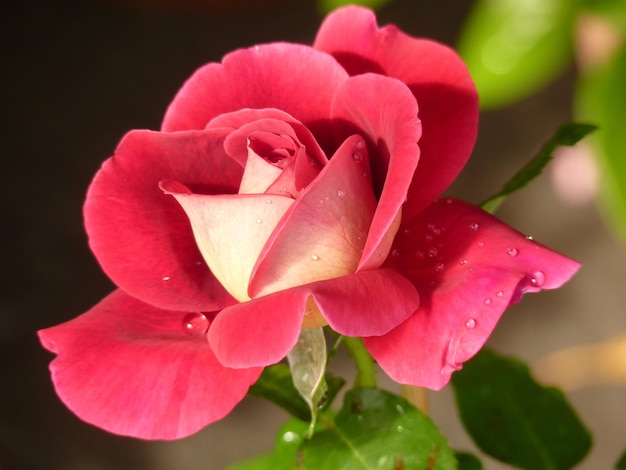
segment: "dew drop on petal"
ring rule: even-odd
[[[257,218],[256,221],[257,224],[261,224],[262,223],[262,219],[261,218]]]
[[[460,265],[464,265],[467,264],[468,260],[463,258],[463,260],[462,258],[459,262]]]
[[[445,267],[444,263],[437,263],[435,266],[435,271],[440,272],[442,272],[443,271]]]
[[[475,319],[473,318],[471,318],[467,320],[465,324],[466,328],[471,329],[475,328],[477,323]]]
[[[435,247],[433,247],[428,250],[428,256],[432,258],[437,256],[438,252],[438,249]]]
[[[189,335],[200,335],[204,334],[208,331],[210,323],[209,319],[207,318],[205,314],[198,312],[195,312],[186,314],[182,321],[183,330]]]
[[[504,293],[502,292],[504,291],[498,291],[497,293],[496,291],[496,296],[498,297],[502,297]]]
[[[362,140],[360,140],[355,143],[356,148],[361,149],[365,147],[365,142]]]
[[[400,255],[400,251],[397,249],[393,249],[391,253],[391,256],[394,258],[398,258]]]
[[[162,279],[162,281],[168,281],[172,278],[169,276],[164,276]]]
[[[477,231],[479,227],[479,224],[477,223],[473,223],[469,225],[470,230],[475,231]]]
[[[343,190],[339,189],[338,191],[337,189],[337,195],[339,198],[343,198],[345,196],[345,192]]]
[[[358,163],[362,161],[363,157],[361,153],[359,152],[355,152],[352,154],[352,158],[354,162]]]
[[[270,199],[268,199],[264,202],[266,202],[266,204],[272,204],[272,200]]]
[[[484,300],[484,304],[489,305],[492,303],[492,299],[491,298],[487,298]]]
[[[315,254],[311,255],[310,259],[314,261],[315,261],[319,260],[319,256]]]
[[[511,248],[507,250],[507,254],[512,257],[514,257],[518,255],[519,254],[519,250],[515,248]]]
[[[532,241],[534,240],[534,237],[531,235],[529,235],[525,237],[527,240]]]
[[[533,286],[540,287],[544,285],[545,283],[545,276],[543,272],[539,271],[534,271],[536,272],[531,273],[528,278],[528,282]]]

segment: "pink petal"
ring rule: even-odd
[[[40,331],[39,336],[44,347],[58,355],[50,367],[55,388],[63,402],[82,419],[113,433],[148,439],[177,439],[193,434],[203,427],[226,416],[245,395],[249,387],[260,376],[261,368],[229,369],[219,363],[212,352],[204,334],[193,336],[186,334],[183,327],[185,312],[164,311],[139,301],[118,290],[114,292],[86,313],[66,323]]]
[[[364,8],[352,6],[339,9],[329,15],[321,26],[314,44],[315,48],[332,54],[351,75],[373,72],[397,78],[408,85],[418,101],[423,130],[419,144],[421,151],[420,163],[410,190],[408,202],[404,209],[405,217],[410,218],[439,196],[455,178],[468,159],[476,139],[478,118],[478,97],[466,67],[454,51],[443,45],[429,40],[412,38],[393,25],[378,29],[374,12]]]
[[[371,74],[366,74],[350,78],[341,86],[333,103],[332,113],[337,122],[336,131],[340,134],[339,126],[342,122],[346,128],[342,134],[360,133],[368,142],[374,187],[377,195],[380,195],[376,211],[360,263],[359,269],[372,269],[378,267],[386,257],[398,227],[401,208],[407,198],[407,192],[420,158],[420,151],[416,143],[420,138],[421,128],[415,99],[408,88],[402,83],[392,78]]]
[[[222,130],[214,129],[207,131],[192,131],[170,134],[145,131],[134,131],[126,135],[118,147],[114,156],[105,162],[90,186],[84,208],[85,222],[91,248],[107,275],[120,287],[131,295],[159,308],[187,311],[213,311],[235,302],[207,268],[197,247],[186,214],[175,201],[160,190],[158,183],[165,179],[175,179],[200,193],[236,193],[243,169],[224,153],[222,146],[224,135]]]
[[[218,195],[214,196],[193,194],[177,182],[165,181],[160,184],[166,193],[174,196],[189,218],[196,242],[205,261],[222,285],[239,301],[248,301],[248,286],[251,272],[264,245],[285,213],[295,200],[289,198],[272,194]]]
[[[388,264],[413,282],[420,294],[420,308],[405,322],[385,336],[365,338],[365,344],[382,368],[397,382],[440,389],[448,382],[453,371],[457,370],[483,346],[505,309],[524,293],[559,287],[577,271],[580,264],[526,238],[521,234],[478,208],[457,200],[445,199],[430,206],[419,215],[401,227]]]
[[[374,334],[384,334],[408,318],[419,304],[419,296],[413,285],[398,273],[390,270],[378,269],[313,283],[277,292],[226,308],[216,318],[209,331],[209,341],[221,363],[233,367],[244,367],[263,366],[277,362],[284,358],[296,343],[305,315],[317,309],[335,331],[349,336],[366,336]],[[241,338],[245,338],[246,343],[242,347]]]
[[[355,272],[359,261],[376,205],[376,201],[372,190],[367,155],[363,141],[358,135],[347,139],[312,184],[305,188],[281,221],[263,249],[252,275],[249,290],[250,296],[254,298],[280,290],[321,280],[334,278]],[[355,152],[360,152],[360,158],[354,159]]]
[[[162,129],[168,131],[204,128],[211,119],[222,114],[246,108],[274,108],[282,110],[302,122],[326,145],[332,142],[328,126],[330,104],[337,88],[347,77],[346,72],[332,57],[306,46],[283,43],[274,43],[236,51],[225,56],[221,64],[209,64],[199,69],[185,84],[174,99],[165,116]]]
[[[220,115],[211,120],[206,128],[224,128],[239,129],[250,123],[266,120],[272,120],[281,121],[289,125],[290,131],[287,135],[294,136],[296,140],[302,143],[307,150],[307,154],[313,157],[320,166],[324,166],[327,162],[327,158],[317,143],[309,129],[290,115],[277,109],[241,109],[241,110]],[[225,142],[226,152],[243,166],[246,166],[247,156],[247,142],[242,139],[237,140],[232,137]]]

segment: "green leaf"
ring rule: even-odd
[[[481,203],[481,207],[488,212],[493,213],[508,196],[522,188],[535,178],[540,175],[544,168],[553,158],[553,153],[558,146],[573,146],[588,134],[596,129],[594,125],[574,123],[568,123],[559,127],[553,136],[544,144],[536,155],[519,171],[504,186],[498,193]]]
[[[327,385],[325,381],[325,373],[327,361],[327,353],[325,336],[322,328],[302,329],[298,341],[287,357],[291,371],[294,386],[309,407],[311,417],[309,435],[312,435],[315,425],[319,408],[327,391]]]
[[[282,426],[278,433],[274,449],[270,452],[246,461],[238,463],[229,467],[228,470],[292,470],[295,468],[298,451],[308,431],[309,424],[296,419],[292,419]]]
[[[299,455],[297,468],[311,470],[331,469],[336,470],[386,470],[401,469],[405,470],[446,469],[456,468],[455,457],[447,442],[429,418],[402,398],[380,389],[363,388],[350,390],[344,398],[344,404],[336,416],[334,422],[321,417],[320,426],[324,430],[316,432],[312,438],[304,442]]]
[[[493,108],[508,105],[535,92],[563,71],[571,60],[572,28],[576,2],[571,0],[478,0],[468,17],[461,35],[458,48],[469,69],[478,89],[482,108]]]
[[[482,470],[483,466],[480,460],[474,455],[470,453],[456,451],[455,456],[457,460],[457,470]]]
[[[588,75],[582,79],[576,94],[576,102],[577,114],[582,117],[598,124],[599,128],[593,139],[598,156],[602,174],[601,194],[605,214],[618,233],[626,240],[626,160],[625,156],[626,142],[626,133],[623,128],[626,120],[626,45],[621,50],[605,68]]]
[[[353,4],[364,6],[375,10],[380,8],[386,5],[392,1],[390,0],[318,0],[317,3],[318,9],[323,15],[335,9],[346,5]]]
[[[311,417],[310,412],[308,407],[294,386],[289,366],[285,364],[280,363],[275,365],[265,368],[261,376],[253,386],[248,390],[250,395],[267,399],[280,407],[295,417],[306,422],[310,421]],[[327,373],[325,379],[328,389],[321,408],[323,409],[329,406],[345,383],[344,379]]]
[[[626,450],[625,450],[620,458],[616,464],[615,470],[626,470]]]
[[[591,447],[591,436],[581,422],[561,391],[552,387],[543,387],[533,380],[526,365],[515,359],[502,357],[484,348],[458,372],[453,375],[452,381],[462,422],[478,447],[486,453],[504,462],[521,468],[534,470],[549,469],[569,469],[582,460]]]

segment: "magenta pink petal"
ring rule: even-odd
[[[351,75],[373,72],[394,77],[407,84],[417,99],[423,130],[419,144],[421,151],[420,163],[409,193],[409,199],[404,209],[404,215],[410,218],[438,197],[456,177],[471,153],[477,133],[478,113],[478,99],[476,91],[465,65],[453,50],[441,44],[429,40],[413,38],[391,25],[379,29],[373,12],[364,8],[353,6],[339,9],[329,15],[321,26],[314,44],[315,48],[332,54]]]
[[[556,288],[568,280],[579,268],[580,264],[529,239],[480,209],[458,200],[444,199],[430,206],[419,215],[401,227],[388,263],[411,281],[420,292],[420,307],[414,315],[387,335],[365,339],[366,346],[385,371],[396,381],[436,389],[443,387],[449,380],[451,373],[458,369],[482,347],[505,309],[520,298],[523,293]]]
[[[85,220],[90,246],[105,272],[118,286],[131,295],[160,308],[187,311],[215,311],[235,302],[208,270],[196,245],[187,217],[176,201],[159,189],[159,181],[166,179],[178,180],[196,192],[208,194],[236,193],[243,169],[225,154],[222,147],[224,136],[221,130],[216,129],[208,131],[192,131],[170,134],[136,130],[126,135],[118,147],[114,156],[105,162],[90,186],[84,208]]]
[[[253,298],[300,285],[341,276],[355,272],[364,246],[376,205],[376,200],[372,190],[367,155],[363,139],[357,135],[346,140],[313,182],[304,190],[285,214],[268,240],[252,273],[248,294]]]
[[[59,356],[50,365],[55,389],[63,402],[80,418],[110,432],[146,439],[177,439],[193,434],[205,426],[226,416],[245,395],[249,387],[260,376],[261,368],[232,369],[222,366],[216,359],[202,331],[193,337],[184,331],[185,312],[164,311],[137,300],[118,290],[110,295],[86,313],[66,323],[39,332],[41,343],[49,350]]]
[[[207,128],[224,128],[239,129],[246,125],[257,121],[268,120],[278,120],[290,125],[292,132],[287,135],[293,135],[306,147],[308,155],[312,157],[320,166],[324,166],[327,162],[327,158],[309,129],[290,115],[277,109],[245,109],[217,116],[208,123]],[[227,152],[243,166],[246,166],[247,152],[246,141],[236,141],[230,138],[225,144]]]
[[[330,105],[336,89],[347,77],[345,70],[330,56],[307,46],[284,43],[273,43],[235,51],[225,56],[221,64],[209,64],[199,69],[184,85],[172,102],[165,116],[162,129],[168,131],[204,128],[210,120],[222,114],[246,108],[276,108],[284,111],[303,123],[320,139],[323,146],[332,142],[328,124]]]
[[[408,318],[419,304],[419,296],[415,288],[406,278],[391,270],[379,269],[313,283],[277,292],[226,308],[216,318],[209,332],[209,341],[221,363],[233,367],[244,367],[263,366],[275,363],[283,359],[296,343],[304,317],[307,312],[307,302],[311,298],[323,316],[334,330],[342,334],[353,336],[364,336],[384,334]],[[245,344],[240,343],[243,337]]]
[[[400,81],[387,77],[371,74],[366,74],[350,78],[339,89],[332,110],[333,117],[337,122],[336,130],[339,134],[342,122],[345,127],[343,134],[360,133],[366,140],[370,148],[370,159],[374,188],[379,199],[375,214],[359,265],[359,269],[372,269],[379,266],[386,256],[398,226],[401,208],[406,200],[407,192],[420,158],[420,151],[416,143],[420,138],[421,129],[416,102],[409,89]],[[377,97],[374,99],[362,99],[365,96]]]

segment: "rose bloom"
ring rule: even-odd
[[[342,335],[364,338],[365,345],[384,371],[397,382],[438,389],[482,347],[504,310],[524,293],[559,287],[575,273],[579,264],[529,239],[473,205],[450,198],[436,200],[460,172],[471,152],[477,134],[478,98],[466,68],[454,51],[433,41],[410,37],[392,25],[380,29],[371,10],[349,6],[327,16],[312,47],[278,42],[236,51],[195,71],[167,109],[161,131],[135,130],[127,134],[96,175],[88,191],[84,212],[90,248],[118,289],[80,317],[38,333],[44,346],[59,356],[50,364],[55,388],[66,405],[82,419],[111,432],[149,439],[182,438],[227,415],[242,398],[266,366],[282,361],[297,341],[302,328],[328,326]]]

